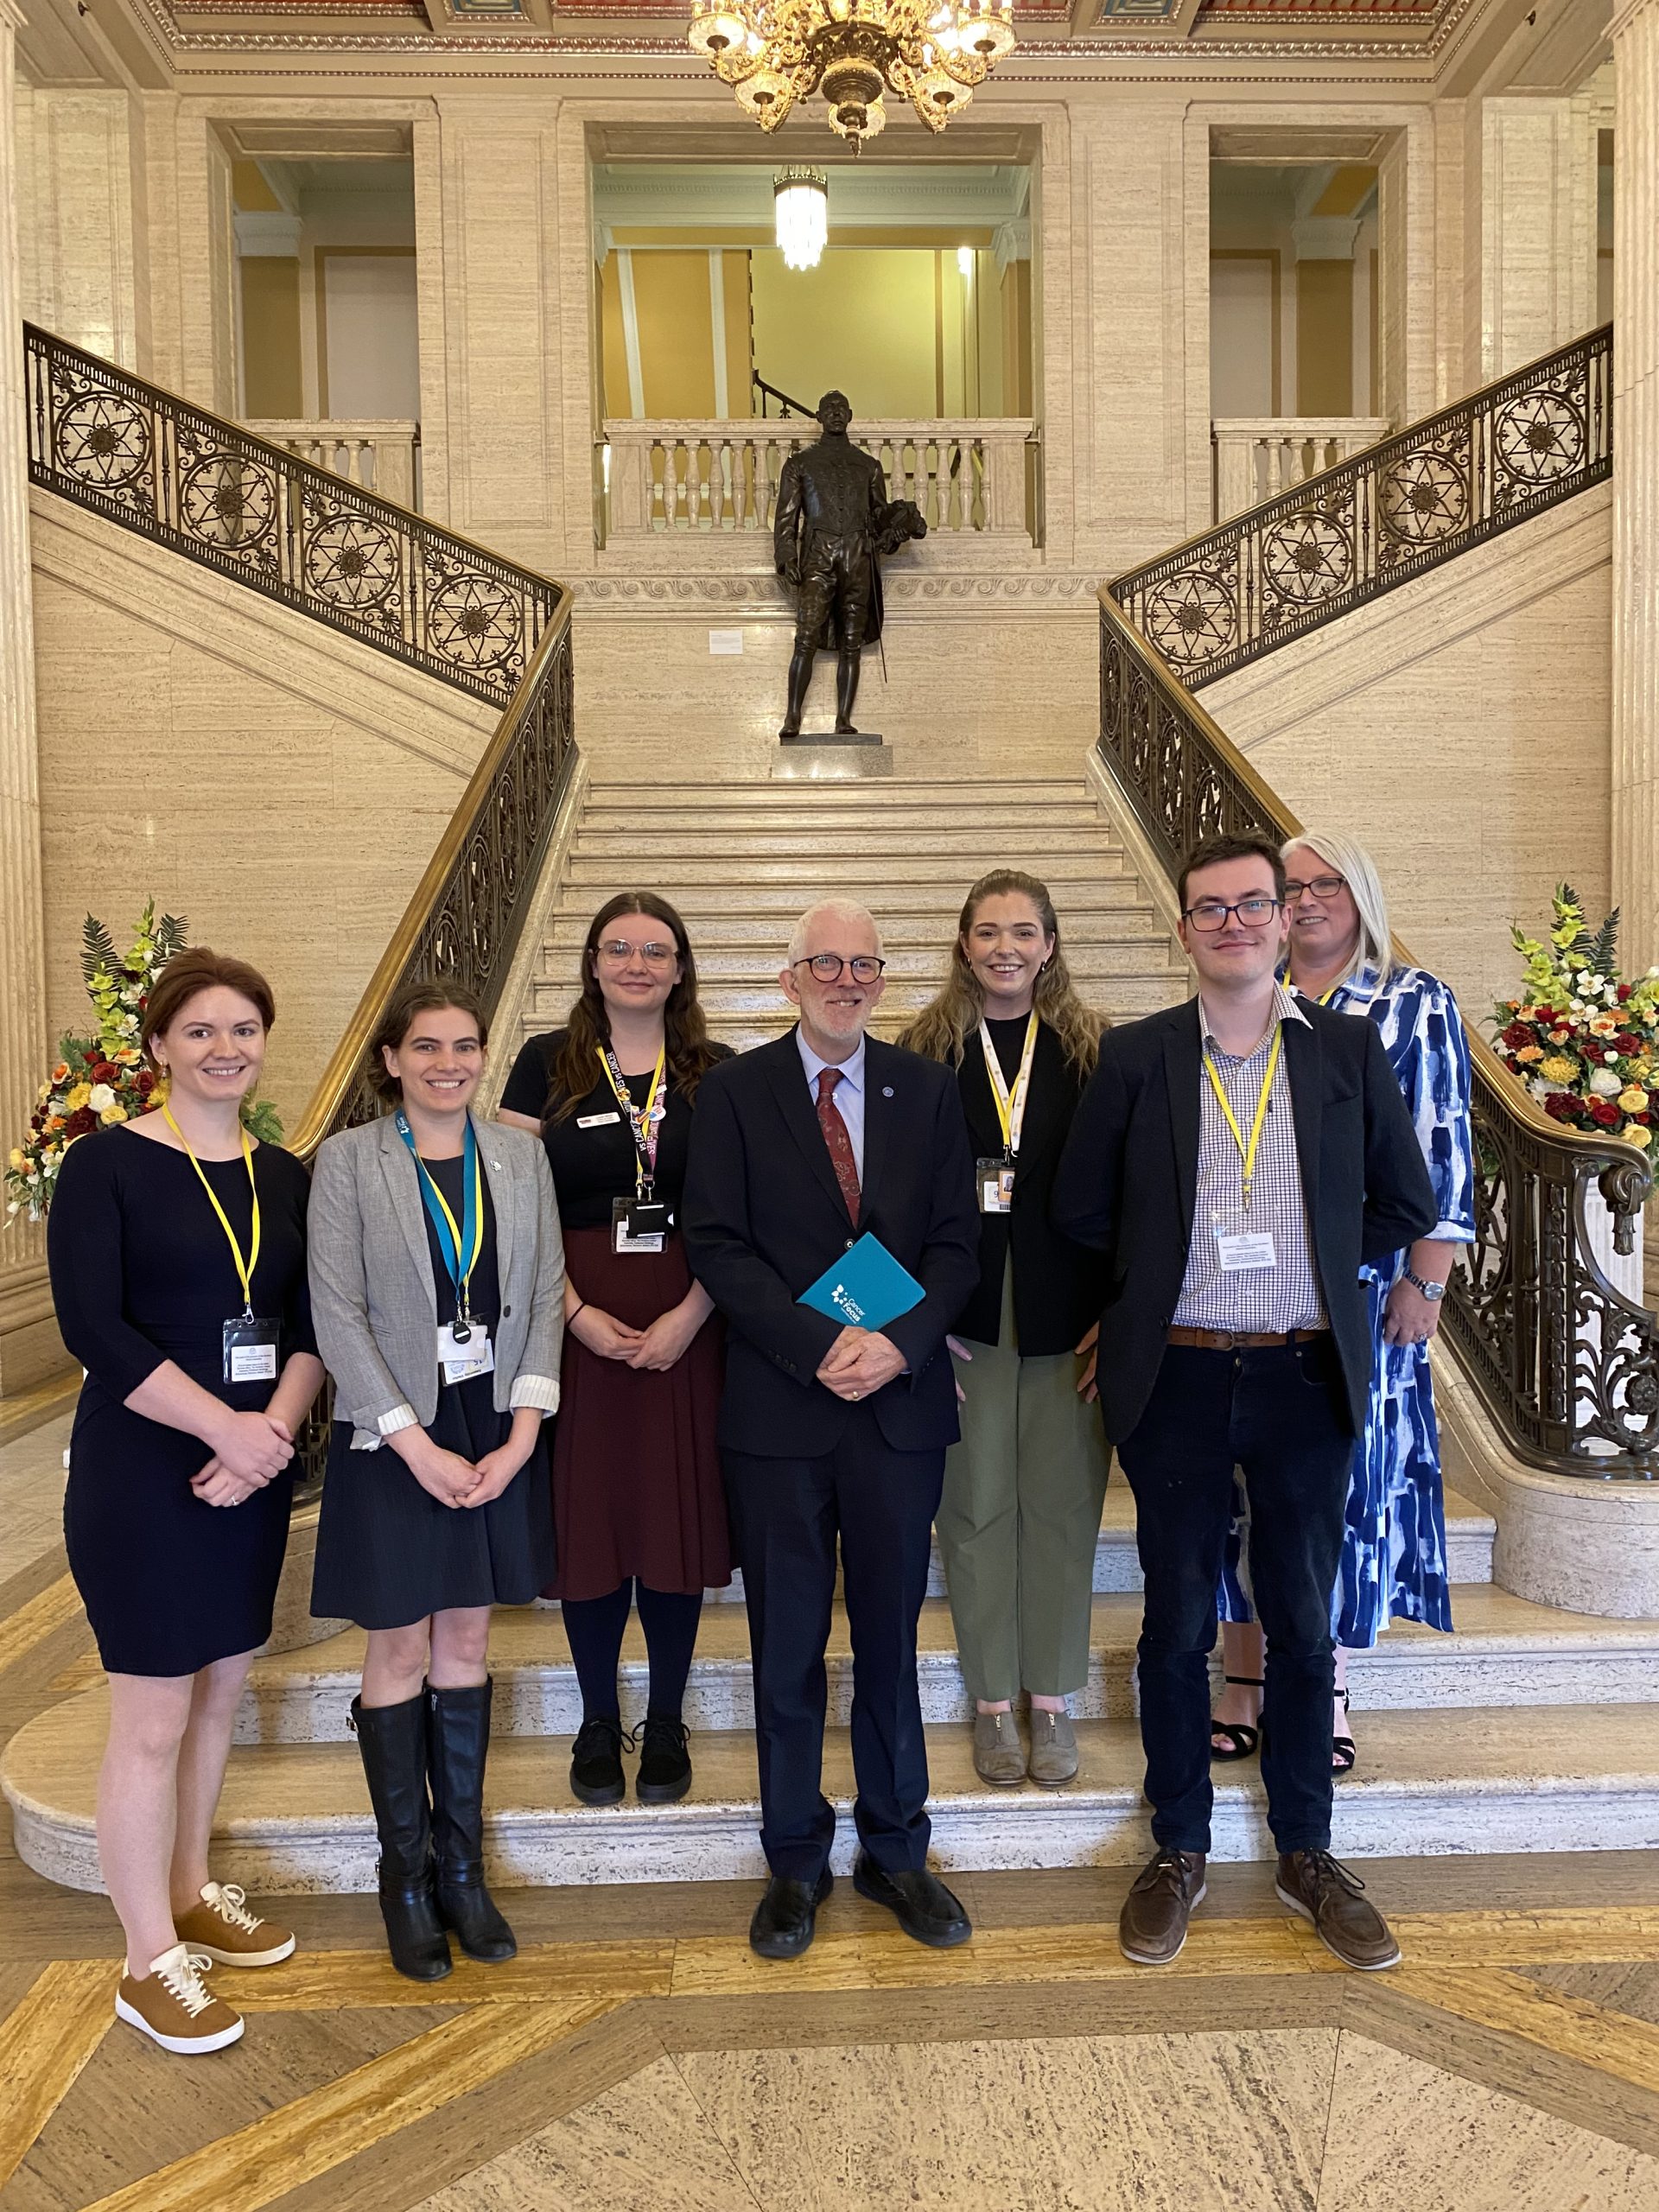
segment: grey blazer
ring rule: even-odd
[[[321,1144],[315,1165],[308,1220],[308,1265],[313,1320],[321,1356],[336,1382],[336,1418],[353,1422],[353,1449],[372,1449],[401,1427],[430,1424],[437,1408],[436,1303],[422,1197],[415,1163],[390,1114],[376,1122],[344,1130]],[[495,1344],[494,1403],[498,1410],[531,1407],[551,1414],[558,1406],[565,1268],[553,1183],[542,1143],[525,1132],[473,1118],[495,1216],[501,1306]]]

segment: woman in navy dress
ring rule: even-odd
[[[168,963],[149,994],[140,1043],[168,1087],[163,1109],[79,1139],[63,1159],[48,1224],[48,1254],[59,1327],[87,1373],[75,1417],[64,1513],[68,1560],[110,1679],[110,1732],[98,1793],[99,1866],[126,1935],[127,1964],[116,2012],[166,2048],[188,2053],[218,2048],[242,2033],[242,2021],[200,1980],[207,1961],[270,1964],[292,1952],[293,1936],[251,1915],[240,1892],[211,1880],[208,1847],[238,1701],[254,1652],[269,1637],[288,1532],[294,1437],[321,1382],[306,1292],[306,1172],[289,1154],[245,1135],[239,1109],[259,1076],[274,1009],[269,985],[247,964],[194,947]]]

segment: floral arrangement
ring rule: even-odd
[[[152,899],[137,921],[131,948],[122,960],[105,925],[89,914],[84,925],[80,968],[98,1020],[95,1036],[65,1036],[60,1042],[58,1060],[40,1088],[24,1141],[9,1154],[5,1174],[9,1215],[40,1221],[48,1212],[64,1154],[73,1142],[99,1127],[110,1127],[157,1109],[164,1100],[166,1084],[145,1063],[138,1041],[141,1018],[154,976],[187,940],[187,925],[181,918],[156,914]],[[280,1140],[281,1124],[270,1103],[245,1100],[242,1117],[252,1134],[264,1142]]]
[[[1497,1003],[1497,1053],[1553,1118],[1571,1128],[1616,1135],[1642,1148],[1650,1145],[1659,1117],[1659,966],[1634,984],[1621,979],[1617,964],[1618,910],[1590,933],[1577,893],[1561,883],[1554,897],[1554,922],[1546,944],[1532,939],[1513,925],[1513,942],[1524,963],[1524,995]]]

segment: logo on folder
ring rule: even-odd
[[[924,1287],[891,1254],[877,1237],[867,1232],[823,1275],[798,1297],[798,1302],[849,1325],[878,1331],[921,1302],[925,1294]]]

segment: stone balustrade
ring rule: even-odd
[[[416,421],[389,418],[367,420],[250,420],[246,429],[305,460],[404,508],[419,509],[417,461],[420,428]]]
[[[815,422],[789,420],[617,420],[607,422],[599,455],[599,516],[605,543],[616,545],[670,533],[762,533],[771,530],[779,476],[788,457],[819,435]],[[881,461],[890,499],[914,500],[932,531],[1033,542],[1038,450],[1034,425],[1028,420],[863,420],[855,425],[855,442]]]
[[[1218,524],[1354,454],[1389,435],[1392,426],[1387,418],[1348,417],[1310,418],[1225,418],[1211,422],[1215,467],[1214,522]]]

